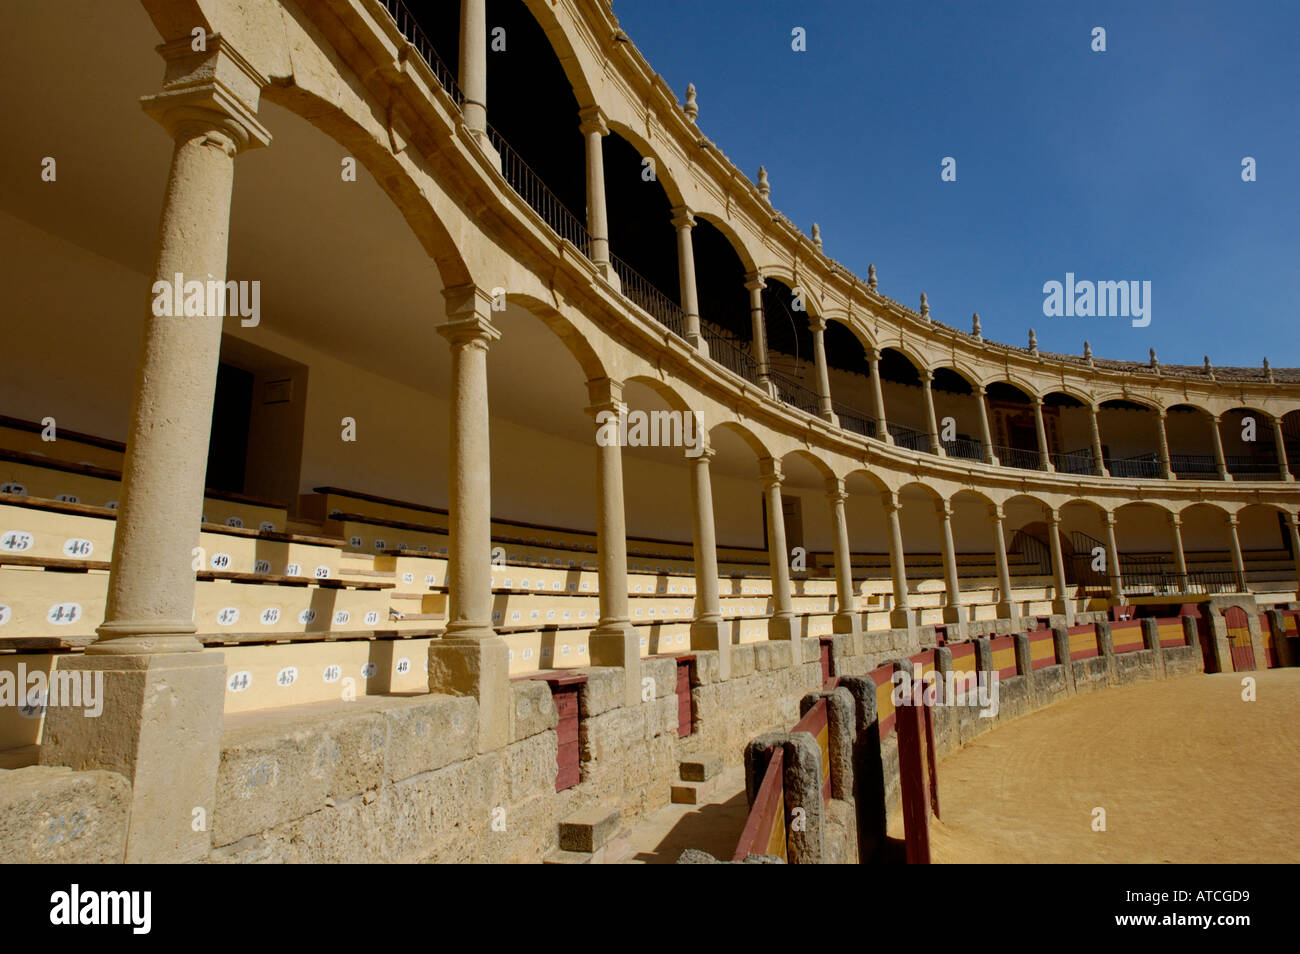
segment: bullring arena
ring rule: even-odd
[[[53,0],[4,10],[5,121],[14,149],[0,150],[0,244],[11,281],[0,424],[0,860],[8,862],[474,862],[1297,861],[1286,831],[1300,766],[1289,734],[1299,709],[1300,369],[1162,365],[1004,345],[889,297],[888,275],[854,274],[781,214],[767,173],[736,168],[702,130],[695,91],[668,89],[601,0],[466,0],[434,6],[390,0]],[[932,707],[896,704],[900,676],[946,683]],[[961,683],[997,688],[997,712],[955,695]],[[510,36],[510,55],[489,59],[490,26]]]

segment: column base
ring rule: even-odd
[[[837,415],[833,411],[824,409],[820,413],[821,418],[830,424],[837,427],[839,426],[839,420]]]
[[[510,702],[508,649],[503,639],[494,635],[478,638],[467,636],[448,636],[430,641],[428,662],[429,692],[461,696],[472,696],[478,700],[478,732],[477,751],[481,753],[502,748],[508,743]]]
[[[1013,618],[1013,605],[1011,601],[998,601],[996,604],[996,614],[998,619],[1009,619]]]
[[[502,172],[502,161],[500,155],[492,144],[485,129],[476,129],[462,122],[461,127],[462,134],[474,143],[488,161],[495,167],[498,172]]]
[[[621,279],[609,260],[593,262],[597,271],[606,282],[617,292],[621,293]]]
[[[97,641],[86,647],[86,655],[142,655],[167,654],[203,651],[203,645],[195,636],[196,629],[192,621],[125,621],[104,622],[96,629]]]
[[[861,613],[854,611],[842,611],[836,613],[832,620],[832,632],[841,635],[859,635],[862,631]]]
[[[618,621],[609,623],[603,623],[591,631],[588,642],[589,656],[593,665],[600,666],[619,667],[624,670],[624,705],[630,707],[638,705],[640,701],[641,683],[641,662],[639,640],[629,621]]]
[[[704,357],[709,357],[709,351],[707,343],[703,336],[699,332],[687,331],[686,340],[688,344]]]
[[[56,672],[88,680],[82,689],[95,692],[95,707],[51,706],[47,708],[39,757],[41,765],[68,766],[76,770],[105,770],[120,773],[132,783],[126,863],[187,863],[204,861],[209,853],[221,746],[227,670],[223,655],[215,652],[167,653],[152,654],[107,654],[60,657]]]
[[[691,648],[703,651],[716,651],[718,655],[718,667],[719,679],[726,680],[731,676],[731,645],[730,626],[720,618],[701,618],[691,622],[690,630]]]
[[[967,613],[965,605],[960,603],[943,606],[943,619],[946,624],[956,624],[965,622]]]
[[[890,611],[890,626],[894,629],[910,629],[913,624],[913,619],[912,614],[909,608],[895,608]]]
[[[768,619],[768,640],[793,640],[800,636],[800,627],[799,620],[792,614],[776,614]]]

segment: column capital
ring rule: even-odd
[[[1174,512],[1167,513],[1167,518],[1170,525],[1174,527],[1181,527],[1182,523],[1182,519],[1181,514]]]
[[[780,462],[774,458],[767,457],[759,459],[760,478],[765,488],[769,488],[774,484],[779,487],[785,480],[780,467]]]
[[[607,377],[590,379],[586,383],[592,412],[608,409],[612,410],[617,408],[627,406],[622,402],[623,386],[623,381]]]
[[[1037,409],[1041,409],[1044,404],[1043,398],[1040,395],[1034,394],[1030,396],[1031,404]]]
[[[990,503],[987,509],[990,518],[996,522],[1001,523],[1004,519],[1005,514],[1002,505],[994,503]]]
[[[1239,518],[1237,513],[1228,513],[1227,520],[1228,525],[1235,528],[1235,527],[1239,526]]]
[[[987,391],[986,387],[980,383],[973,383],[972,387],[975,394],[982,397],[986,395]]]
[[[692,229],[696,223],[696,220],[691,209],[686,206],[679,206],[671,209],[671,223],[677,230],[688,229]]]
[[[877,347],[866,343],[863,348],[866,359],[870,362],[876,362],[880,360],[881,354],[881,350]]]
[[[220,33],[207,36],[205,51],[194,51],[189,35],[160,45],[156,49],[166,62],[162,91],[141,99],[141,106],[176,139],[194,136],[207,130],[219,133],[229,141],[221,144],[230,155],[270,143],[271,135],[256,117],[261,92],[269,83]]]
[[[1222,414],[1207,413],[1211,421],[1215,425],[1219,425],[1221,422]]]
[[[924,384],[928,387],[932,382],[934,378],[934,371],[928,368],[920,369],[919,375]]]
[[[887,490],[881,492],[881,497],[882,505],[888,514],[894,514],[902,510],[901,501],[896,492]]]
[[[1163,407],[1158,407],[1154,409],[1156,415],[1159,420],[1164,421],[1167,419],[1167,409]]]
[[[1048,507],[1046,511],[1047,518],[1049,525],[1055,528],[1059,527],[1061,520],[1061,512],[1059,508],[1054,508]]]
[[[1116,515],[1111,511],[1105,511],[1105,522],[1108,527],[1111,528],[1115,527],[1117,523]]]
[[[580,126],[579,131],[585,136],[595,132],[604,137],[610,132],[606,115],[599,105],[579,109]]]
[[[1286,515],[1288,525],[1294,528],[1300,529],[1300,514],[1293,512],[1287,512]]]
[[[744,280],[744,287],[749,291],[763,290],[766,286],[766,279],[760,271],[745,273]]]
[[[491,321],[492,296],[473,284],[445,288],[442,292],[447,304],[447,321],[437,327],[437,331],[454,346],[468,345],[486,350],[489,344],[500,337],[501,332]]]
[[[826,494],[831,503],[840,503],[846,501],[849,495],[845,489],[845,483],[842,479],[836,478],[826,478],[825,483]]]
[[[944,521],[951,520],[954,510],[950,500],[940,499],[935,502],[935,510]]]
[[[702,464],[707,467],[718,451],[710,445],[706,443],[699,449],[698,453],[692,454],[688,448],[684,456],[690,461]]]
[[[816,333],[824,332],[827,326],[827,322],[825,318],[819,315],[809,314],[808,319],[810,330]]]

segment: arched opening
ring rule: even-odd
[[[692,238],[702,334],[706,340],[710,358],[749,381],[758,383],[758,366],[753,347],[753,323],[750,312],[749,293],[745,286],[747,269],[730,238],[711,222],[697,216]]]
[[[684,338],[686,330],[681,304],[676,238],[672,220],[672,202],[658,178],[643,175],[646,169],[641,152],[619,132],[611,131],[603,141],[607,209],[609,221],[611,259],[626,296],[653,317]]]
[[[1006,382],[992,382],[987,387],[988,406],[995,456],[1002,465],[1026,469],[1040,469],[1043,463],[1039,448],[1034,410],[1029,394],[1018,387]]]
[[[1186,404],[1176,404],[1167,409],[1166,430],[1170,453],[1172,471],[1179,479],[1202,480],[1213,480],[1218,478],[1218,466],[1209,429],[1215,425],[1209,414],[1202,409]]]
[[[1096,465],[1091,440],[1091,409],[1077,398],[1065,392],[1053,391],[1043,397],[1043,414],[1052,464],[1058,472],[1074,474],[1096,474]]]
[[[1143,502],[1124,504],[1116,509],[1116,539],[1126,596],[1175,595],[1186,591],[1186,585],[1178,571],[1176,558],[1171,550],[1172,542],[1169,511],[1162,506]]]
[[[977,393],[970,379],[955,369],[940,366],[934,370],[931,384],[941,445],[949,457],[981,461],[985,459],[978,402],[985,398]]]
[[[865,437],[877,437],[877,420],[868,410],[873,405],[872,384],[870,378],[870,368],[864,345],[855,333],[845,324],[831,320],[824,331],[830,389],[833,396],[832,408],[842,428]]]
[[[1122,399],[1111,399],[1101,403],[1098,415],[1098,426],[1102,438],[1104,462],[1109,472],[1113,477],[1149,479],[1163,477],[1163,472],[1159,449],[1156,412],[1146,405]]]
[[[808,322],[807,293],[797,297],[790,286],[777,278],[767,277],[762,296],[762,300],[770,368],[770,376],[779,398],[786,403],[815,416],[819,415],[821,406],[817,383],[812,333]]]
[[[919,364],[900,349],[888,347],[881,349],[878,365],[884,398],[888,431],[897,446],[916,451],[930,451],[929,426],[922,391],[923,384]]]
[[[1275,506],[1266,504],[1251,504],[1237,511],[1239,537],[1246,573],[1246,584],[1261,604],[1292,602],[1296,597],[1297,587],[1295,556],[1292,549],[1292,542],[1284,511]]]
[[[1074,500],[1066,503],[1059,508],[1061,522],[1059,530],[1061,538],[1067,586],[1073,591],[1081,610],[1106,610],[1111,585],[1108,570],[1109,557],[1105,511],[1097,504],[1090,501]]]
[[[1252,408],[1240,407],[1228,411],[1221,416],[1220,428],[1228,472],[1237,480],[1277,480],[1281,477],[1272,417],[1266,413]]]

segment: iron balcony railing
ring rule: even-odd
[[[838,418],[842,428],[865,437],[877,437],[878,423],[874,418],[838,402],[832,402],[832,409]]]
[[[759,383],[758,366],[746,343],[720,327],[708,322],[701,321],[701,334],[707,345],[710,358],[742,378],[755,384]]]
[[[1083,449],[1079,450],[1051,454],[1051,460],[1056,471],[1063,473],[1082,475],[1095,474],[1095,459],[1091,450]]]
[[[1163,477],[1163,467],[1158,457],[1154,454],[1115,459],[1113,458],[1107,462],[1108,469],[1112,477],[1135,479],[1157,479]]]
[[[887,428],[896,446],[916,451],[927,452],[931,451],[930,435],[907,426],[888,422]]]
[[[821,408],[820,396],[815,392],[781,373],[773,371],[769,375],[776,388],[779,399],[813,416],[819,416]]]
[[[415,17],[411,14],[403,0],[383,0],[383,5],[395,22],[400,33],[406,37],[433,72],[438,81],[451,96],[459,108],[463,104],[463,96],[454,74],[441,59],[419,25]]]
[[[994,449],[995,455],[1003,466],[1009,466],[1021,469],[1029,469],[1036,470],[1041,469],[1042,463],[1041,455],[1038,451],[997,445]]]
[[[1218,468],[1217,463],[1212,455],[1197,455],[1175,454],[1170,457],[1172,471],[1178,476],[1189,475],[1202,476],[1212,478],[1218,478]]]
[[[985,459],[983,446],[980,442],[964,438],[956,438],[952,440],[942,441],[941,445],[949,457],[970,460],[981,461]]]
[[[488,131],[489,139],[501,158],[503,176],[510,185],[558,236],[571,242],[587,257],[590,253],[590,236],[583,222],[562,203],[542,180],[500,135],[489,124]]]
[[[1253,479],[1280,479],[1280,469],[1277,457],[1272,454],[1263,454],[1255,456],[1226,456],[1227,471],[1235,476],[1247,476]]]
[[[620,280],[623,295],[653,318],[684,340],[687,336],[686,317],[680,306],[621,259],[611,254],[611,264]]]

